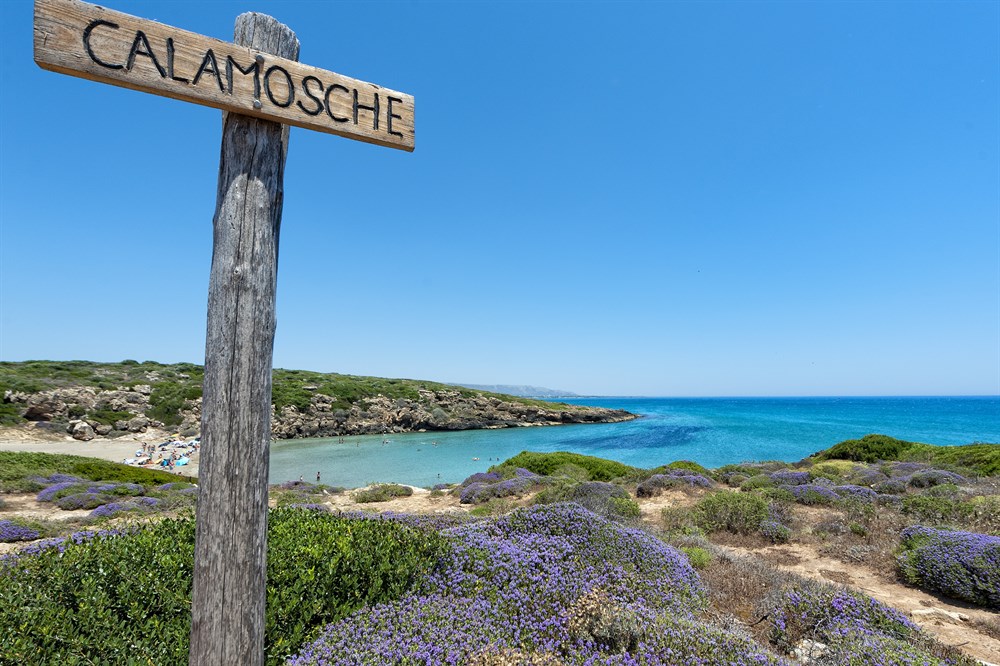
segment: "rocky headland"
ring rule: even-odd
[[[272,433],[278,439],[518,427],[568,424],[621,422],[637,417],[626,411],[532,400],[441,384],[411,380],[388,380],[316,373],[275,370]],[[164,429],[190,437],[199,431],[201,412],[200,367],[187,364],[168,366],[157,364],[93,364],[85,362],[27,362],[0,364],[7,380],[1,383],[3,425],[42,434],[69,435],[81,442]],[[50,363],[52,373],[40,384],[37,372],[27,373],[29,364]],[[32,381],[24,379],[25,375],[35,375]]]

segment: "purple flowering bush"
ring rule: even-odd
[[[638,484],[636,491],[637,497],[653,497],[659,495],[663,489],[672,488],[712,488],[715,483],[701,474],[684,469],[673,469],[661,474],[655,474]]]
[[[901,495],[906,493],[907,487],[906,483],[899,479],[888,479],[888,480],[881,482],[875,484],[873,488],[879,495]]]
[[[40,553],[53,550],[58,553],[63,553],[67,546],[75,544],[79,545],[90,541],[96,538],[104,538],[118,536],[135,530],[134,528],[124,529],[102,530],[98,531],[86,530],[73,533],[67,537],[56,537],[39,540],[26,546],[15,553],[0,556],[0,570],[5,566],[15,565],[19,558],[34,556]]]
[[[591,481],[578,484],[570,489],[568,500],[604,518],[621,522],[632,522],[639,518],[641,514],[640,507],[623,487],[611,483],[596,481]]]
[[[912,526],[901,532],[902,550],[897,559],[900,572],[907,581],[922,588],[933,590],[989,608],[1000,609],[1000,537],[971,532],[942,530],[919,526]]]
[[[797,486],[806,484],[810,482],[811,478],[810,472],[806,471],[799,471],[788,469],[773,472],[768,475],[777,485],[782,485]]]
[[[495,483],[501,481],[504,477],[498,472],[479,472],[473,474],[465,479],[459,486],[463,488],[476,483],[487,484]]]
[[[857,631],[849,634],[842,640],[835,642],[823,656],[821,663],[839,666],[955,666],[968,663],[934,656],[925,649],[909,640],[894,638],[878,633],[867,633],[863,631]]]
[[[25,541],[37,539],[40,535],[38,531],[25,525],[9,520],[0,520],[0,543],[6,543],[20,541]]]
[[[899,611],[862,594],[825,585],[813,584],[804,584],[784,591],[770,603],[769,616],[771,620],[771,641],[788,651],[802,638],[809,638],[826,643],[832,643],[859,635],[876,635],[897,639],[907,639],[919,632],[918,628]]]
[[[140,497],[135,499],[124,502],[114,502],[102,505],[96,508],[89,514],[89,518],[107,518],[123,512],[138,512],[147,511],[159,505],[161,501],[156,498],[150,497]]]
[[[59,481],[48,485],[42,490],[37,493],[36,498],[37,502],[51,502],[56,500],[63,495],[72,494],[76,492],[85,492],[90,485],[77,479]],[[55,476],[66,476],[64,475],[52,475]]]
[[[97,484],[88,488],[86,492],[124,496],[137,496],[145,494],[145,490],[142,485],[134,483],[107,483],[103,484]]]
[[[918,462],[909,462],[893,461],[882,466],[881,470],[891,477],[908,477],[913,474],[930,468],[930,464]]]
[[[852,500],[867,503],[873,502],[878,498],[878,493],[871,488],[855,485],[844,485],[836,486],[832,489],[840,498],[847,500]]]
[[[460,495],[460,503],[467,504],[480,504],[496,498],[508,497],[521,495],[531,488],[535,483],[534,478],[518,476],[508,479],[492,482],[475,481],[461,488]]]
[[[831,487],[816,482],[800,485],[784,485],[780,487],[791,493],[796,502],[807,505],[830,504],[841,498]]]
[[[791,530],[780,522],[772,518],[770,518],[761,522],[760,527],[760,534],[774,543],[786,543],[790,540],[791,534]]]
[[[504,655],[514,663],[528,663],[533,659],[554,659],[567,664],[674,664],[681,663],[776,664],[781,662],[744,639],[694,622],[694,613],[704,605],[704,594],[698,577],[683,554],[644,532],[607,521],[574,504],[555,504],[519,510],[497,519],[466,524],[443,532],[453,546],[438,568],[415,593],[394,602],[368,607],[326,628],[315,642],[305,646],[289,664],[472,664],[488,655]]]
[[[109,495],[92,493],[88,488],[88,491],[64,496],[55,501],[59,508],[65,510],[91,510],[112,501],[113,497]]]
[[[953,484],[958,485],[967,484],[968,480],[958,474],[944,470],[934,469],[928,469],[915,472],[908,477],[908,482],[910,486],[918,488],[926,488],[943,484]]]
[[[854,476],[854,480],[857,485],[872,487],[889,480],[888,476],[877,469],[871,468],[865,468]]]

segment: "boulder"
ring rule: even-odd
[[[128,421],[124,420],[116,420],[113,426],[115,430],[123,431],[128,429]]]
[[[82,441],[89,441],[95,438],[95,434],[94,429],[87,423],[83,421],[77,421],[72,428],[71,434],[74,439]]]
[[[113,429],[111,425],[105,424],[98,424],[94,429],[97,435],[104,436],[108,435]]]
[[[65,411],[66,407],[65,403],[49,395],[43,394],[38,394],[28,397],[26,408],[22,416],[29,421],[50,421],[62,411]]]
[[[127,421],[127,429],[131,432],[145,432],[149,424],[149,419],[144,416],[137,416]]]

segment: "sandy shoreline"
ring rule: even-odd
[[[64,439],[36,439],[0,437],[0,451],[17,451],[75,455],[98,458],[119,463],[128,458],[134,458],[136,452],[143,444],[160,443],[168,440],[169,436],[164,436],[160,433],[144,433],[113,439],[92,440],[88,442],[78,441],[68,437]],[[179,475],[190,476],[197,476],[198,472],[197,452],[189,464],[175,469]],[[149,469],[164,469],[150,466]]]

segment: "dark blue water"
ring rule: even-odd
[[[425,486],[441,482],[457,482],[523,450],[550,452],[563,450],[601,457],[647,468],[684,458],[711,467],[748,460],[798,460],[840,441],[878,432],[902,439],[944,445],[984,442],[1000,443],[1000,396],[987,397],[873,398],[607,398],[577,399],[569,402],[625,409],[643,417],[626,423],[359,437],[349,437],[346,443],[321,439],[278,442],[271,447],[271,481],[275,483],[304,476],[312,481],[319,470],[325,483],[355,488],[373,481],[390,481]]]

